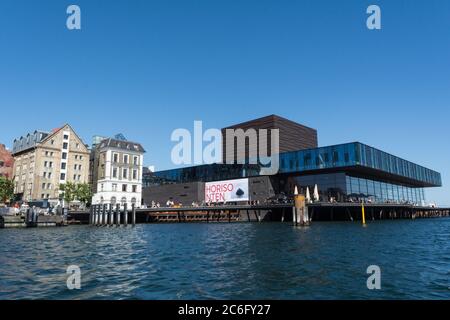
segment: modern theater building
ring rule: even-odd
[[[329,201],[333,199],[338,202],[359,201],[363,200],[374,203],[391,203],[425,205],[425,188],[442,186],[440,173],[359,142],[354,142],[318,148],[317,131],[294,122],[274,115],[231,126],[227,128],[279,129],[279,172],[274,175],[262,175],[260,166],[256,164],[230,164],[220,163],[182,168],[143,174],[143,200],[147,205],[153,202],[165,204],[168,199],[186,205],[193,203],[211,202],[210,189],[227,185],[230,190],[239,184],[238,190],[242,201],[256,201],[263,202],[283,194],[289,196],[293,194],[296,185],[302,193],[308,186],[311,191],[317,184],[321,201]],[[224,140],[224,147],[233,142]],[[236,159],[243,156],[235,154]],[[247,149],[255,146],[246,145]],[[227,150],[223,150],[225,158]],[[234,197],[232,201],[240,201]]]

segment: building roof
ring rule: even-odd
[[[45,139],[49,134],[48,132],[37,130],[35,130],[35,131],[19,138],[14,139],[13,144],[12,153],[13,155],[18,153],[35,147],[37,143],[39,143]]]
[[[141,144],[135,142],[120,140],[115,139],[111,138],[107,138],[107,139],[101,141],[99,145],[98,144],[98,148],[102,149],[105,148],[112,148],[130,151],[141,152],[139,153],[144,153],[146,152],[142,146]]]
[[[223,128],[224,129],[234,129],[242,127],[254,126],[269,122],[270,122],[278,126],[281,123],[289,123],[298,126],[310,129],[316,131],[316,129],[309,127],[289,119],[280,116],[275,114],[271,114],[271,115],[264,116],[259,118],[246,121],[228,126]]]
[[[76,137],[80,140],[82,144],[86,146],[83,141],[77,134],[70,125],[66,123],[62,126],[54,129],[50,132],[40,131],[41,130],[36,130],[32,133],[27,134],[24,138],[23,136],[19,138],[14,140],[12,153],[14,155],[27,150],[31,149],[44,142],[47,141],[53,137],[64,128],[68,127],[72,130]]]

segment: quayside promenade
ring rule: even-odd
[[[68,212],[67,223],[72,224],[115,225],[125,225],[143,223],[162,223],[204,222],[208,223],[217,222],[258,222],[269,221],[293,222],[294,205],[290,203],[285,204],[240,205],[201,206],[197,207],[186,206],[182,207],[166,207],[123,210],[118,207],[113,207],[109,205],[98,205],[92,206],[90,211],[78,211]],[[357,203],[315,203],[306,205],[310,221],[362,221],[363,211],[366,220],[408,219],[442,217],[450,216],[450,208],[437,208],[416,206],[405,204],[366,204],[362,205]]]

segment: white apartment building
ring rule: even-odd
[[[98,143],[91,153],[91,171],[90,178],[94,194],[92,204],[120,204],[122,207],[126,202],[129,209],[133,203],[137,207],[141,207],[142,195],[142,185],[143,155],[145,151],[141,145],[130,141],[107,138]]]

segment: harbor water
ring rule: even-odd
[[[450,218],[436,219],[400,220],[368,222],[366,228],[355,222],[317,222],[306,228],[295,228],[289,223],[237,223],[143,224],[132,227],[107,227],[71,226],[62,228],[0,229],[0,299],[450,299]],[[381,290],[367,289],[367,268],[371,265],[378,265],[381,271]],[[66,268],[71,265],[79,266],[81,273],[81,289],[68,290]]]

